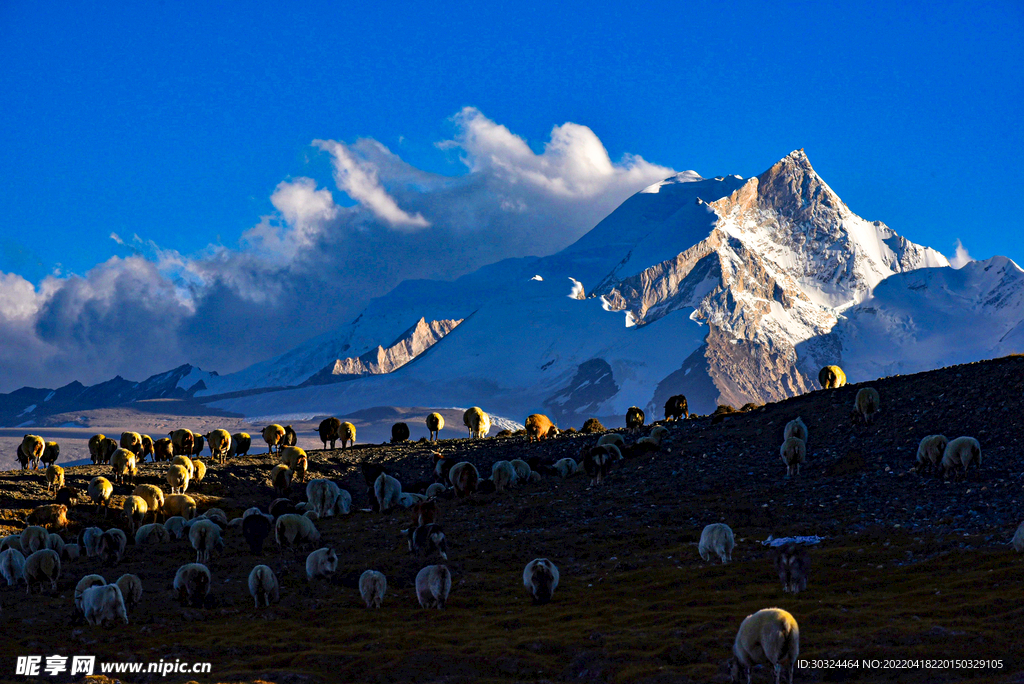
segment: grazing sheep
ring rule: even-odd
[[[341,437],[341,421],[335,417],[329,417],[321,421],[318,427],[318,432],[323,445],[323,449],[327,450],[327,443],[330,442],[330,448],[335,450],[336,442]]]
[[[573,458],[564,458],[555,462],[552,467],[557,474],[563,479],[571,476],[577,473],[578,469],[578,464]]]
[[[57,552],[64,559],[64,552],[65,543],[62,537],[59,534],[53,533],[48,534],[45,548],[48,548]]]
[[[24,553],[24,549],[21,542],[21,534],[16,534],[14,535],[10,535],[0,540],[0,551],[6,550],[8,548],[12,548]]]
[[[262,606],[269,607],[271,603],[277,603],[280,599],[280,589],[278,579],[271,568],[262,564],[254,567],[248,576],[248,585],[250,594],[254,599],[256,609]]]
[[[426,425],[430,434],[430,441],[436,441],[439,437],[439,432],[444,426],[444,417],[439,413],[430,413],[426,418]]]
[[[123,513],[128,522],[131,534],[134,534],[145,518],[148,512],[148,505],[142,497],[132,495],[125,498],[123,505]]]
[[[320,519],[319,515],[315,511],[311,510],[306,511],[302,511],[302,515],[310,520],[315,523]]]
[[[40,459],[42,458],[45,448],[45,442],[43,438],[37,435],[25,434],[21,446],[21,451],[31,464],[33,469],[38,469]]]
[[[339,488],[339,495],[336,501],[334,511],[334,515],[347,515],[351,513],[352,509],[352,495],[346,490]]]
[[[525,427],[528,442],[535,441],[539,441],[546,438],[551,439],[559,434],[558,429],[547,416],[540,414],[532,414],[526,418]]]
[[[311,520],[301,515],[295,514],[285,514],[278,518],[275,524],[275,540],[280,547],[297,547],[301,545],[314,545],[320,541],[320,534]]]
[[[95,505],[104,507],[104,516],[106,519],[109,508],[109,502],[113,492],[113,485],[110,481],[103,477],[97,476],[90,481],[88,488],[88,493]]]
[[[36,525],[30,525],[23,530],[20,537],[22,549],[24,553],[30,554],[41,549],[46,548],[46,544],[49,532],[43,527]]]
[[[395,507],[400,505],[399,499],[402,493],[401,483],[395,478],[387,474],[382,472],[374,483],[374,494],[381,513],[385,513]]]
[[[530,465],[525,461],[521,459],[514,459],[510,461],[510,463],[514,470],[517,482],[529,482],[532,472]],[[493,476],[493,469],[492,471],[492,478]]]
[[[791,542],[776,550],[774,561],[777,572],[785,592],[797,593],[806,589],[809,566],[809,556],[805,548],[801,545]]]
[[[275,447],[279,447],[284,439],[285,435],[285,429],[280,425],[274,423],[263,428],[262,433],[263,438],[268,447],[268,453],[273,453]]]
[[[174,455],[172,440],[169,438],[162,438],[153,443],[153,458],[154,462],[170,462]]]
[[[221,463],[226,462],[232,451],[232,440],[231,435],[227,430],[221,429],[216,429],[205,435],[205,439],[209,445],[212,459]]]
[[[392,435],[391,440],[392,444],[404,442],[408,441],[410,434],[409,426],[405,422],[394,423],[391,430]]]
[[[508,460],[500,460],[493,463],[492,470],[491,479],[495,486],[497,492],[504,492],[507,487],[516,484],[516,470]]]
[[[95,434],[88,440],[88,446],[90,457],[94,465],[97,465],[103,462],[103,455],[100,449],[100,444],[107,439],[105,435],[101,434]]]
[[[261,513],[253,515],[247,515],[243,517],[242,528],[242,533],[251,550],[254,555],[262,555],[263,543],[270,534],[272,522]]]
[[[608,474],[613,456],[609,451],[608,446],[596,446],[584,449],[583,458],[583,469],[590,478],[590,486],[601,484]]]
[[[969,465],[976,463],[979,469],[983,460],[978,439],[962,436],[948,442],[944,450],[940,466],[944,477],[948,477],[949,473],[959,466],[963,466],[963,476],[966,477]]]
[[[58,443],[54,441],[47,441],[45,445],[41,460],[44,466],[52,467],[59,457],[60,448]]]
[[[201,460],[197,459],[194,461],[195,475],[189,482],[193,483],[198,486],[203,480],[207,472],[207,465]]]
[[[356,427],[350,422],[343,422],[341,425],[341,432],[342,450],[344,450],[348,445],[349,447],[354,446],[356,437]]]
[[[435,498],[440,496],[444,494],[446,490],[445,484],[435,482],[428,486],[426,493],[427,498]]]
[[[375,570],[366,570],[361,575],[359,579],[359,588],[362,599],[366,604],[367,608],[380,608],[387,588],[387,583],[385,575]]]
[[[286,498],[278,498],[271,502],[270,506],[268,508],[271,518],[275,519],[285,514],[297,512],[297,507],[293,502]]]
[[[247,433],[242,432],[231,435],[233,452],[236,457],[247,456],[251,446],[251,436]]]
[[[688,406],[685,395],[674,395],[667,400],[664,406],[665,420],[677,420],[689,417]]]
[[[211,584],[211,573],[205,565],[197,563],[191,563],[180,566],[176,573],[173,585],[182,606],[189,604],[198,607],[202,605],[210,590]]]
[[[61,466],[53,465],[49,465],[46,470],[47,492],[59,490],[61,488],[65,486],[65,475],[64,470]]]
[[[801,417],[797,417],[797,418],[788,422],[785,427],[784,432],[784,441],[794,437],[798,438],[806,443],[808,439],[808,429]]]
[[[307,457],[306,452],[301,448],[294,446],[284,446],[279,451],[279,463],[286,465],[294,470],[299,459]]]
[[[58,491],[55,498],[55,502],[70,507],[76,504],[80,499],[84,498],[84,494],[80,489],[73,487],[65,486]]]
[[[25,560],[24,573],[27,586],[27,593],[31,593],[32,584],[38,583],[42,593],[44,581],[50,581],[52,591],[57,591],[57,584],[61,571],[61,565],[59,555],[53,550],[44,548],[30,554]]]
[[[1021,552],[1024,551],[1024,523],[1023,521],[1016,531],[1015,534],[1010,543],[1017,552]]]
[[[806,448],[805,443],[801,439],[794,437],[790,437],[780,446],[780,453],[782,460],[787,466],[787,478],[799,474],[800,464],[805,463],[806,453]]]
[[[84,591],[81,599],[82,611],[88,624],[95,626],[104,626],[109,623],[115,624],[119,621],[127,625],[129,622],[121,589],[115,583],[101,586],[93,586]]]
[[[173,494],[166,497],[162,509],[165,516],[180,516],[187,521],[195,517],[197,507],[194,499],[188,495],[182,494]],[[164,524],[169,525],[169,518]],[[171,531],[170,525],[167,530]]]
[[[172,465],[179,465],[185,468],[188,474],[189,480],[195,477],[195,465],[192,459],[184,455],[178,455],[173,458],[171,462]]]
[[[917,465],[916,469],[919,474],[925,470],[938,471],[944,452],[949,441],[944,435],[939,434],[937,435],[929,435],[923,438],[919,444],[917,452]]]
[[[143,592],[142,581],[137,575],[126,573],[116,580],[115,584],[121,592],[125,605],[128,610],[132,610],[138,603]]]
[[[398,506],[402,508],[409,509],[418,504],[425,501],[426,497],[425,495],[412,492],[403,492],[399,495],[398,502]]]
[[[822,368],[819,372],[818,380],[823,389],[828,389],[841,387],[845,385],[847,381],[844,371],[838,366],[834,365],[830,365]]]
[[[304,455],[296,459],[296,464],[293,469],[293,479],[305,483],[308,470],[308,458]]]
[[[454,488],[457,496],[460,498],[471,495],[476,491],[479,481],[479,474],[475,466],[471,463],[463,461],[450,468],[449,475],[450,482]]]
[[[623,437],[616,433],[607,433],[599,438],[597,442],[597,446],[603,446],[611,443],[621,449],[625,447],[625,441]]]
[[[275,494],[280,497],[284,497],[291,486],[292,474],[292,470],[286,465],[282,464],[278,464],[270,471],[270,478]]]
[[[490,418],[483,410],[478,407],[472,407],[464,412],[464,424],[469,429],[469,438],[482,438],[486,436],[490,428]]]
[[[146,502],[148,511],[152,513],[154,522],[156,522],[159,514],[164,503],[165,497],[163,491],[159,487],[149,484],[140,484],[135,487],[132,495],[140,497]]]
[[[196,435],[191,430],[185,429],[179,429],[168,433],[172,443],[172,450],[174,455],[181,455],[188,456],[193,455]]]
[[[77,560],[81,554],[81,547],[77,544],[65,544],[61,553],[61,557],[62,561],[70,561]]]
[[[337,485],[329,480],[320,478],[310,480],[306,487],[306,497],[311,510],[315,511],[320,517],[327,517],[333,514],[337,499],[340,493],[340,490]]]
[[[653,428],[649,434],[648,437],[653,440],[659,445],[669,435],[669,431],[664,425],[658,425]]]
[[[102,533],[99,538],[96,548],[96,555],[100,557],[105,564],[113,566],[120,562],[123,557],[127,544],[127,538],[125,534],[121,529],[113,528]]]
[[[421,569],[416,576],[415,584],[417,597],[421,607],[443,609],[451,589],[452,578],[449,569],[443,565],[430,565]]]
[[[879,409],[880,403],[879,393],[874,388],[868,387],[864,387],[859,390],[856,396],[855,403],[855,407],[865,424],[869,424],[873,423],[874,418]]]
[[[142,433],[141,438],[141,444],[142,442],[141,452],[139,455],[139,461],[144,462],[147,455],[152,457],[155,462],[155,452],[154,441],[151,436]]]
[[[81,612],[83,609],[83,596],[85,591],[93,587],[100,586],[105,586],[107,583],[103,576],[96,574],[90,574],[81,578],[75,587],[73,595],[74,604],[77,610]]]
[[[632,433],[637,433],[644,424],[645,422],[645,413],[638,407],[634,406],[627,409],[626,416],[626,426],[630,431]]]
[[[797,623],[791,614],[778,608],[767,608],[746,617],[741,624],[735,640],[733,650],[734,658],[730,664],[732,680],[740,683],[742,674],[746,674],[746,682],[750,684],[752,667],[759,664],[770,665],[774,668],[775,682],[779,684],[783,666],[788,664],[788,681],[792,684],[794,667],[799,654],[799,629]]]
[[[114,484],[132,484],[132,479],[137,473],[137,457],[135,453],[130,450],[123,448],[119,448],[113,454],[111,458],[111,465]]]
[[[183,465],[177,464],[171,464],[166,472],[165,478],[170,488],[171,494],[181,494],[187,491],[190,479],[189,472]]]
[[[338,564],[338,556],[332,548],[324,547],[312,552],[307,556],[306,563],[306,572],[308,581],[312,581],[317,578],[328,578],[336,572]]]
[[[731,561],[731,557],[735,544],[733,532],[728,525],[721,523],[708,524],[703,530],[699,543],[698,550],[702,559],[708,563],[712,552],[719,556],[723,564]]]
[[[226,513],[221,508],[209,508],[201,517],[210,520],[219,525],[222,529],[227,527],[228,521]]]
[[[409,552],[417,552],[426,556],[436,551],[443,559],[448,560],[446,538],[442,527],[434,523],[430,523],[407,529]]]
[[[162,543],[166,543],[170,541],[170,534],[164,525],[159,523],[152,523],[140,526],[135,535],[135,542],[137,546]]]
[[[207,519],[198,519],[191,527],[189,534],[189,540],[192,546],[196,550],[197,556],[196,563],[209,564],[211,551],[223,551],[224,543],[221,534],[221,529],[214,521]]]
[[[291,425],[284,425],[285,435],[279,446],[296,446],[297,442],[297,435]]]
[[[67,505],[61,504],[50,504],[35,508],[29,515],[26,522],[30,525],[50,526],[58,528],[62,528],[68,525],[67,513],[68,509]]]
[[[531,593],[535,604],[543,604],[549,602],[559,582],[559,570],[552,562],[545,558],[532,559],[526,566],[523,573],[523,582],[526,589]]]
[[[78,543],[86,552],[86,557],[92,557],[96,556],[100,537],[103,533],[102,529],[98,527],[89,527],[80,531],[78,537]]]
[[[119,447],[130,451],[137,456],[142,452],[142,437],[140,433],[134,432],[123,432],[120,438]]]
[[[0,573],[6,581],[8,586],[15,586],[20,582],[26,582],[24,569],[26,560],[24,554],[17,549],[11,548],[7,548],[0,552]]]

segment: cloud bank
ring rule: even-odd
[[[76,379],[88,384],[119,375],[138,380],[186,362],[227,373],[289,349],[305,339],[351,321],[372,297],[383,295],[406,278],[452,279],[502,258],[550,254],[577,239],[631,194],[675,172],[631,154],[614,163],[598,137],[588,127],[572,123],[555,126],[541,153],[534,152],[524,139],[470,107],[451,117],[455,135],[437,146],[457,153],[467,172],[451,178],[416,169],[373,138],[353,141],[316,140],[313,145],[331,157],[336,188],[356,203],[353,207],[337,204],[332,190],[305,176],[281,181],[270,198],[275,211],[245,232],[234,247],[212,246],[189,256],[134,235],[130,240],[111,232],[111,238],[127,256],[114,256],[82,275],[49,275],[36,286],[16,273],[0,273],[0,392],[23,386],[59,386]]]

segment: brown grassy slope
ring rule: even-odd
[[[186,541],[130,551],[117,568],[102,568],[94,558],[67,564],[58,594],[27,597],[22,589],[0,591],[7,638],[0,650],[0,680],[13,673],[16,654],[97,654],[101,660],[184,660],[213,662],[212,681],[335,682],[487,682],[531,680],[635,682],[722,681],[734,634],[744,615],[774,604],[792,612],[801,626],[803,658],[1002,658],[1003,670],[804,669],[796,681],[1013,681],[1024,668],[1024,645],[1020,643],[1022,558],[1004,544],[1024,515],[1021,428],[1024,358],[1007,358],[870,383],[882,394],[882,410],[873,426],[855,426],[848,415],[857,386],[812,393],[714,423],[707,417],[670,425],[671,435],[661,451],[621,463],[604,486],[588,490],[585,476],[521,486],[509,495],[491,494],[442,504],[454,582],[446,611],[419,610],[411,585],[424,560],[409,555],[397,532],[408,525],[405,514],[362,514],[320,521],[323,542],[336,548],[342,563],[334,582],[305,583],[304,554],[280,553],[272,542],[261,560],[251,556],[241,536],[228,534],[226,553],[212,559],[214,587],[207,609],[179,608],[170,587],[176,567],[196,558]],[[69,625],[72,589],[80,577],[93,571],[112,581],[126,571],[141,575],[147,590],[130,626],[105,629]],[[358,458],[386,462],[406,484],[428,477],[431,447],[413,444],[312,453],[314,473],[337,479],[365,507]],[[274,498],[265,478],[273,462],[264,455],[213,467],[197,493],[201,510],[217,504],[233,515]],[[934,432],[975,435],[981,441],[985,465],[964,482],[943,483],[911,472],[918,440]],[[574,455],[597,437],[576,435],[529,446],[520,438],[441,442],[449,457],[473,461],[485,476],[497,458]],[[783,593],[761,541],[770,535],[817,534],[828,538],[813,550],[809,589],[796,597]],[[28,507],[49,501],[39,474],[0,473],[0,524],[14,532]],[[537,556],[548,556],[561,568],[562,582],[549,606],[533,607],[521,584],[522,567]],[[797,480],[787,481],[777,452],[785,422],[799,414],[809,426],[808,463]],[[704,564],[695,549],[703,525],[720,520],[733,526],[738,543],[731,565]],[[257,562],[270,564],[282,582],[282,602],[268,610],[254,610],[244,582]],[[367,567],[384,571],[390,584],[382,611],[366,611],[359,598],[355,581]],[[72,510],[72,535],[82,525],[107,523],[87,505]],[[83,484],[107,467],[69,468],[69,478]],[[145,465],[142,481],[159,482],[163,467]],[[121,681],[186,681],[188,677],[150,675]]]

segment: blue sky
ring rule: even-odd
[[[237,289],[244,276],[211,285],[208,270],[179,267],[193,259],[234,263],[290,247],[267,240],[309,219],[310,199],[334,202],[318,215],[334,222],[355,202],[331,180],[336,158],[313,140],[341,141],[381,169],[382,184],[444,184],[444,176],[466,177],[487,164],[488,146],[473,146],[467,120],[504,126],[540,154],[556,126],[571,122],[590,128],[614,162],[629,167],[637,154],[649,165],[629,177],[634,184],[661,168],[754,176],[795,148],[804,147],[816,169],[855,212],[949,255],[960,238],[976,259],[1001,253],[1023,262],[1021,128],[1024,93],[1024,6],[1019,2],[963,3],[685,2],[647,3],[335,3],[239,2],[235,3],[108,3],[0,2],[0,270],[43,288],[46,276],[77,274],[89,282],[73,295],[71,314],[42,322],[43,340],[56,345],[100,334],[79,322],[104,280],[96,268],[139,251],[164,274],[179,268],[171,283],[152,286],[181,300],[195,287]],[[503,234],[493,249],[452,256],[451,268],[410,266],[413,276],[452,277],[490,258],[558,249],[588,225],[543,238],[545,228],[574,214],[560,204],[530,218],[535,206],[524,202],[527,240]],[[312,178],[298,210],[286,202],[288,183]],[[421,203],[422,224],[442,225],[436,205]],[[629,194],[625,172],[608,188],[616,203]],[[185,348],[214,364],[220,357],[192,341]],[[287,348],[290,339],[272,334],[263,354]],[[469,181],[445,196],[447,209],[470,191]],[[400,279],[405,263],[396,263],[381,283]],[[190,301],[181,314],[196,315],[205,304]],[[145,280],[146,264],[132,264],[133,277]],[[483,210],[468,202],[463,218]]]

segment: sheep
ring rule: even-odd
[[[189,472],[183,465],[177,464],[171,464],[165,474],[165,478],[170,487],[171,494],[182,494],[187,491],[190,479]]]
[[[824,389],[838,388],[846,385],[847,381],[844,371],[838,366],[834,365],[830,365],[822,368],[819,372],[818,378],[820,386]]]
[[[269,607],[271,603],[277,603],[280,599],[280,589],[277,577],[270,567],[261,564],[255,566],[250,573],[248,579],[249,594],[254,598],[256,609],[262,606]]]
[[[103,534],[103,530],[98,527],[89,527],[80,531],[78,537],[78,542],[81,547],[85,549],[87,557],[94,557],[97,553],[97,549],[101,535]]]
[[[805,443],[801,439],[794,437],[790,437],[780,446],[780,453],[782,460],[787,466],[787,478],[799,474],[800,464],[805,463],[806,453],[806,448]]]
[[[359,579],[359,588],[361,596],[367,608],[380,608],[387,588],[387,583],[385,575],[376,570],[366,570],[361,575]]]
[[[84,498],[84,494],[80,489],[73,487],[65,486],[58,491],[55,498],[55,502],[69,507],[77,503],[80,498]]]
[[[24,554],[17,549],[11,548],[7,548],[0,552],[0,573],[6,581],[8,586],[16,586],[18,582],[26,582],[24,569],[26,560]]]
[[[51,468],[59,458],[60,448],[58,443],[54,441],[48,441],[45,444],[43,453],[41,457],[42,464]]]
[[[415,584],[417,597],[421,607],[428,609],[433,608],[444,609],[451,588],[452,580],[450,570],[445,565],[430,565],[421,569],[416,576]]]
[[[10,535],[0,540],[0,551],[6,550],[8,548],[12,548],[24,553],[24,549],[21,542],[21,534],[16,534],[14,535]]]
[[[31,525],[35,525],[50,526],[58,528],[62,528],[68,525],[67,513],[68,509],[67,505],[61,504],[50,504],[35,508],[29,515],[26,522]]]
[[[735,543],[733,532],[728,525],[721,523],[708,524],[703,530],[700,539],[698,549],[700,556],[705,562],[709,561],[712,552],[719,556],[723,564],[730,562]]]
[[[318,478],[310,480],[306,487],[306,497],[310,506],[316,513],[322,517],[326,517],[333,512],[340,491],[336,484],[326,479]]]
[[[616,433],[609,433],[602,435],[598,440],[596,445],[601,446],[612,444],[621,449],[625,447],[625,441],[623,437]]]
[[[433,483],[427,487],[426,492],[426,496],[429,498],[435,498],[443,495],[447,490],[444,484],[440,483]]]
[[[226,430],[217,428],[204,436],[210,447],[211,458],[216,461],[221,463],[226,462],[232,450],[232,441],[231,434]]]
[[[516,470],[508,460],[500,460],[493,463],[491,478],[498,492],[504,492],[506,488],[516,483]]]
[[[350,422],[343,422],[341,425],[341,432],[342,450],[346,449],[346,445],[350,446],[354,446],[356,437],[356,427]]]
[[[231,435],[232,444],[234,456],[238,457],[247,456],[251,446],[251,436],[247,433],[242,432]]]
[[[436,502],[430,499],[414,504],[410,509],[412,523],[414,527],[429,524],[435,522],[438,516],[439,511]]]
[[[980,446],[977,439],[965,436],[961,436],[948,442],[944,450],[940,465],[944,478],[958,466],[963,465],[963,476],[966,477],[969,465],[976,463],[979,469],[983,461]]]
[[[409,551],[413,553],[417,552],[424,556],[437,552],[443,559],[447,560],[447,543],[443,529],[439,524],[429,523],[410,528],[406,531]]]
[[[144,462],[147,455],[151,457],[155,463],[155,448],[154,441],[151,436],[142,433],[141,438],[141,452],[139,455],[140,462]]]
[[[152,512],[154,523],[158,519],[157,517],[164,503],[165,497],[163,491],[159,487],[149,484],[140,484],[135,487],[132,494],[141,498],[146,502],[148,511]]]
[[[33,469],[38,469],[39,462],[45,449],[45,442],[43,438],[37,435],[25,434],[21,446],[22,454],[26,457],[31,464]]]
[[[809,557],[805,548],[798,544],[791,542],[776,550],[774,560],[776,569],[783,588],[784,592],[790,592],[795,594],[806,589],[809,566]]]
[[[228,523],[227,515],[222,509],[216,508],[209,508],[201,517],[214,522],[219,525],[222,529],[227,527]]]
[[[251,550],[254,555],[262,555],[262,549],[265,539],[269,536],[272,523],[267,517],[260,513],[255,515],[247,515],[243,517],[242,528],[242,532]]]
[[[578,467],[577,462],[571,458],[564,458],[555,462],[552,467],[559,476],[564,479],[572,475],[576,474]]]
[[[291,425],[284,426],[285,435],[279,446],[296,446],[297,442],[297,434]]]
[[[478,407],[472,407],[464,412],[464,424],[469,429],[469,438],[482,438],[486,436],[490,428],[490,418],[483,410]]]
[[[103,576],[96,574],[90,574],[81,578],[76,585],[74,590],[73,597],[74,605],[79,612],[83,612],[83,596],[86,590],[98,586],[105,586],[107,583]]]
[[[517,482],[526,482],[530,481],[532,470],[529,464],[525,461],[521,459],[514,459],[510,461],[510,463],[514,470]],[[430,496],[429,491],[427,496]]]
[[[188,474],[189,480],[195,477],[195,465],[193,461],[190,457],[183,455],[177,455],[171,460],[171,465],[179,465],[185,468]]]
[[[116,580],[115,584],[121,592],[125,605],[128,610],[132,610],[138,603],[143,592],[142,581],[137,575],[126,573]]]
[[[221,551],[225,548],[221,533],[221,528],[210,519],[200,519],[193,524],[189,532],[189,540],[197,555],[196,563],[209,564],[211,551]]]
[[[944,435],[938,434],[925,436],[919,444],[917,452],[917,465],[916,470],[920,475],[925,469],[938,471],[944,452],[949,441]]]
[[[88,441],[88,448],[91,460],[95,466],[102,462],[103,458],[100,448],[100,443],[107,439],[105,435],[101,434],[94,434]]]
[[[409,441],[410,433],[409,425],[403,422],[393,424],[391,431],[392,435],[391,440],[392,444]]]
[[[142,438],[140,433],[126,431],[121,434],[119,445],[120,448],[130,451],[137,456],[142,452]]]
[[[801,417],[797,417],[797,418],[788,422],[785,427],[784,432],[784,441],[792,437],[798,438],[806,443],[808,439],[808,429]]]
[[[434,412],[428,415],[425,420],[430,436],[430,441],[437,441],[440,429],[443,429],[445,423],[443,416],[439,413]]]
[[[198,457],[202,452],[204,448],[204,444],[205,436],[197,432],[194,432],[194,445],[191,454],[187,454],[187,456],[194,456]]]
[[[170,438],[163,438],[155,441],[153,448],[153,462],[169,462],[173,457],[173,445]]]
[[[125,498],[123,505],[123,512],[125,517],[128,522],[131,534],[134,534],[145,518],[148,512],[148,505],[142,497],[132,495]]]
[[[664,407],[665,420],[677,420],[685,418],[689,418],[689,414],[687,401],[685,395],[674,395],[667,400]]]
[[[875,415],[879,411],[880,400],[879,393],[873,388],[869,387],[865,387],[860,389],[857,393],[855,401],[855,408],[858,413],[865,424],[869,424],[873,423]]]
[[[280,497],[284,497],[290,487],[292,478],[292,470],[286,465],[282,464],[278,464],[270,471],[270,478],[275,494]]]
[[[81,609],[88,624],[95,626],[104,626],[108,623],[114,623],[120,621],[127,625],[129,622],[121,589],[115,584],[106,584],[101,586],[92,586],[83,592],[81,600]]]
[[[268,454],[273,452],[275,447],[279,447],[285,436],[285,431],[283,427],[277,424],[271,424],[262,429],[262,434],[263,438],[268,447]]]
[[[327,450],[327,443],[330,442],[330,449],[335,449],[336,443],[341,435],[341,421],[335,417],[328,417],[321,421],[318,427],[318,432],[323,445],[323,449]]]
[[[195,435],[189,429],[179,429],[173,431],[168,434],[172,442],[172,450],[174,455],[183,455],[188,456],[193,453],[195,442]]]
[[[285,514],[297,512],[297,507],[290,499],[284,498],[278,498],[271,502],[268,508],[271,518],[275,519]]]
[[[559,570],[552,562],[545,558],[531,560],[526,566],[523,573],[523,582],[526,589],[533,597],[534,604],[541,604],[548,603],[551,599],[554,591],[557,587],[559,582]]]
[[[409,509],[418,504],[425,501],[426,497],[425,495],[413,492],[402,492],[398,498],[398,506],[402,508]]]
[[[314,510],[310,510],[308,511],[303,511],[302,515],[307,518],[311,521],[315,523],[319,521],[320,517]]]
[[[81,547],[77,544],[65,544],[61,553],[62,562],[76,560],[81,556]]]
[[[152,523],[140,526],[135,534],[135,542],[137,546],[162,543],[166,543],[170,541],[170,534],[165,526],[159,523]]]
[[[137,456],[130,450],[123,448],[119,448],[112,454],[111,461],[113,480],[115,484],[127,484],[131,485],[131,479],[137,472]]]
[[[1024,523],[1023,521],[1016,531],[1015,534],[1010,543],[1017,552],[1021,552],[1024,551]]]
[[[49,532],[43,527],[36,525],[30,525],[23,530],[21,534],[21,545],[24,552],[30,554],[41,549],[46,548],[46,543]]]
[[[626,411],[626,426],[630,431],[632,433],[637,433],[644,424],[645,422],[645,414],[639,407],[633,406]]]
[[[55,551],[64,559],[64,550],[65,544],[63,539],[59,534],[53,533],[48,534],[45,547]]]
[[[46,472],[47,492],[56,491],[65,486],[65,476],[64,469],[60,466],[50,464],[47,468]]]
[[[450,469],[449,474],[449,479],[455,490],[457,496],[460,498],[471,495],[475,492],[479,481],[479,474],[475,466],[471,463],[463,461],[457,464]]]
[[[320,541],[320,534],[313,522],[301,515],[295,514],[285,514],[278,518],[275,524],[275,540],[280,547],[296,547],[302,545],[313,545]]]
[[[669,435],[669,429],[662,425],[658,425],[652,429],[648,436],[649,438],[653,440],[659,445]]]
[[[197,563],[190,563],[181,566],[176,572],[173,585],[175,591],[182,606],[189,604],[198,607],[202,605],[210,590],[211,584],[211,573],[205,565]]]
[[[399,505],[399,499],[402,493],[401,484],[397,479],[387,474],[382,472],[374,483],[374,494],[381,513],[385,513]]]
[[[97,456],[98,460],[97,464],[109,464],[112,454],[119,448],[116,440],[108,437],[104,437],[100,441],[97,448]]]
[[[93,502],[98,506],[102,505],[104,508],[104,516],[106,519],[109,508],[109,502],[113,492],[113,485],[110,481],[103,477],[97,476],[90,481],[88,488],[88,493]]]
[[[307,581],[312,581],[318,578],[328,578],[336,572],[338,565],[338,557],[333,548],[324,547],[310,553],[307,557],[305,565],[306,569]]]
[[[525,427],[528,443],[535,440],[539,441],[546,438],[551,439],[559,434],[558,429],[547,416],[540,414],[532,414],[526,418]]]
[[[207,466],[202,460],[196,459],[193,464],[195,468],[195,476],[190,481],[190,483],[194,483],[198,486],[203,480],[207,472]]]
[[[735,640],[733,650],[734,658],[730,663],[731,675],[734,682],[741,682],[741,673],[745,673],[747,684],[751,683],[751,668],[758,664],[770,665],[774,668],[776,684],[779,684],[783,666],[788,664],[788,681],[792,684],[794,666],[799,656],[799,629],[797,623],[791,614],[779,608],[766,608],[746,617],[742,622]]]
[[[25,562],[24,571],[27,587],[27,593],[31,593],[31,588],[34,583],[39,583],[41,593],[43,590],[43,582],[48,580],[53,591],[57,591],[57,584],[61,571],[61,565],[59,555],[53,550],[43,548],[29,555]]]
[[[165,498],[162,509],[165,516],[181,516],[187,521],[195,517],[196,511],[196,501],[191,497],[184,494],[172,494]],[[169,523],[169,518],[164,524]],[[168,527],[169,532],[171,527]]]
[[[339,494],[335,504],[334,511],[334,515],[347,515],[351,513],[352,507],[352,495],[346,490],[339,488]]]
[[[99,538],[96,549],[96,554],[102,559],[105,564],[113,566],[120,562],[124,554],[127,543],[127,538],[125,534],[121,529],[113,528],[102,533]]]
[[[434,466],[433,470],[435,482],[443,484],[450,481],[450,471],[456,463],[453,459],[447,458],[438,452],[432,452],[432,456],[434,460]]]
[[[596,446],[584,449],[583,458],[583,469],[590,478],[590,486],[600,485],[608,474],[613,455],[609,450],[609,446]]]
[[[278,455],[279,459],[279,463],[287,465],[290,469],[295,469],[298,460],[307,456],[305,451],[299,447],[291,446],[285,446],[280,449]]]

